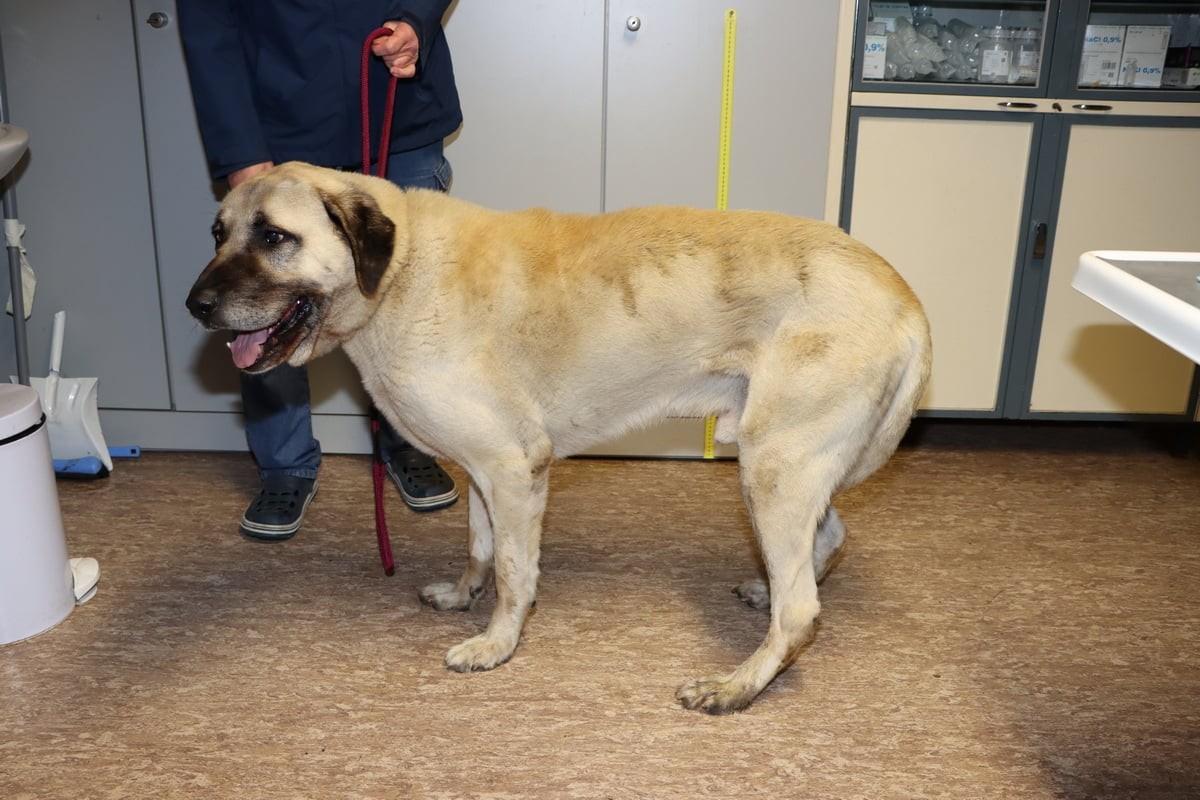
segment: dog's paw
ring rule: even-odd
[[[469,672],[490,670],[505,663],[512,657],[515,647],[490,639],[484,634],[467,640],[449,650],[446,655],[445,663],[448,668],[457,672]]]
[[[471,609],[482,590],[478,592],[469,591],[465,592],[461,591],[456,583],[436,583],[426,586],[420,590],[419,595],[421,602],[440,611],[452,610],[459,611],[466,611]]]
[[[692,681],[681,686],[676,693],[676,698],[685,709],[703,711],[710,714],[724,714],[740,711],[748,707],[759,692],[756,687],[724,678],[711,678]]]
[[[739,598],[749,606],[756,609],[769,609],[771,604],[769,589],[765,581],[758,579],[752,579],[744,582],[736,586],[733,591]]]

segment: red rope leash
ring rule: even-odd
[[[394,564],[386,518],[384,500],[384,467],[380,445],[380,423],[378,410],[373,405],[370,411],[370,429],[373,443],[372,470],[376,531],[381,560],[385,574],[389,576],[394,575]]]
[[[373,444],[372,451],[372,471],[376,532],[381,561],[386,575],[394,575],[394,564],[386,518],[384,499],[384,466],[380,444],[380,417],[378,409],[372,406],[370,410],[370,430]],[[370,138],[368,76],[372,43],[379,37],[391,35],[393,31],[386,27],[380,27],[369,34],[362,49],[360,77],[360,87],[362,146],[362,172],[370,175]],[[390,80],[380,141],[376,176],[385,177],[394,107],[395,93],[398,79],[393,75]]]

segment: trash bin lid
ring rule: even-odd
[[[0,444],[23,435],[39,426],[43,419],[43,412],[37,390],[24,385],[0,383]]]

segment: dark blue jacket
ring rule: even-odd
[[[457,130],[462,120],[450,53],[440,22],[451,0],[177,0],[177,9],[193,97],[211,174],[216,180],[243,166],[268,161],[302,160],[326,166],[351,167],[361,166],[360,57],[365,38],[386,20],[401,20],[411,24],[419,36],[420,52],[416,78],[398,81],[390,153],[431,145]],[[377,152],[389,75],[381,60],[372,56],[370,70],[371,153]]]

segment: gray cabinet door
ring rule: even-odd
[[[172,0],[5,1],[2,28],[10,72],[24,77],[11,93],[14,119],[32,130],[32,156],[20,183],[22,212],[32,222],[27,244],[42,278],[32,332],[34,362],[45,357],[50,314],[59,306],[69,309],[67,371],[101,377],[101,406],[145,447],[239,447],[240,404],[236,373],[220,338],[200,330],[181,306],[188,288],[213,251],[208,231],[221,192],[208,179],[187,80]],[[466,120],[448,144],[457,195],[495,208],[547,207],[586,212],[665,202],[712,207],[715,201],[725,3],[658,0],[645,9],[628,0],[512,1],[455,4],[447,23]],[[740,6],[729,205],[823,216],[837,8],[772,0],[750,0]],[[311,373],[317,429],[326,451],[363,450],[365,401],[356,373],[343,355],[317,361]],[[48,54],[47,41],[92,53],[87,70]],[[626,37],[625,19],[636,14],[644,20],[641,36]],[[12,362],[10,332],[0,330],[0,358]]]
[[[716,202],[726,9],[737,6],[728,207],[766,209],[819,218],[824,212],[834,81],[833,73],[838,11],[835,3],[797,3],[792,0],[750,0],[734,4],[724,0],[610,0],[609,11],[606,117],[605,208],[611,210],[637,205],[676,204],[713,208]]]
[[[174,407],[178,411],[240,411],[238,378],[222,336],[208,334],[191,319],[183,305],[188,289],[213,252],[209,228],[222,190],[210,182],[191,100],[173,0],[133,0],[134,23],[141,69],[143,107],[146,135],[146,160],[149,170],[163,308],[162,325],[166,332]],[[367,407],[356,372],[340,352],[316,362],[310,371],[315,413],[359,413]],[[155,13],[165,14],[165,24],[151,24],[150,17]]]
[[[99,377],[98,400],[104,408],[167,409],[170,404],[154,248],[154,232],[147,193],[147,176],[138,85],[138,67],[129,20],[129,4],[120,0],[59,0],[5,0],[0,17],[11,121],[30,132],[28,159],[14,173],[19,215],[28,229],[23,241],[38,280],[29,328],[31,372],[35,376],[47,374],[51,321],[56,310],[66,310],[67,320],[62,366],[63,375]],[[0,368],[4,379],[16,369],[12,329],[6,316],[0,326]],[[63,53],[87,53],[83,61]]]
[[[461,130],[447,141],[447,155],[454,169],[453,194],[491,208],[507,210],[544,206],[558,211],[596,213],[602,208],[604,49],[604,6],[594,0],[507,0],[503,2],[456,3],[446,23],[465,120]]]

